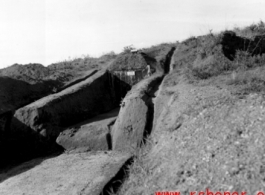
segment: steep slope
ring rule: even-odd
[[[200,84],[189,84],[185,81],[179,79],[177,75],[171,74],[165,78],[162,88],[158,96],[167,102],[162,107],[161,112],[156,117],[156,122],[149,142],[140,152],[135,163],[131,166],[130,175],[120,191],[120,194],[133,194],[132,189],[139,194],[153,194],[157,191],[178,191],[185,194],[194,191],[204,191],[207,187],[212,191],[246,191],[251,194],[258,190],[264,190],[264,155],[265,141],[264,131],[265,100],[263,95],[259,94],[252,94],[246,95],[243,99],[228,87],[220,85]],[[177,86],[174,81],[178,81]]]
[[[237,36],[232,32],[224,32],[218,35],[211,34],[200,37],[193,37],[179,44],[175,50],[171,64],[171,73],[164,78],[155,101],[153,132],[145,144],[140,148],[130,169],[128,178],[124,181],[123,185],[117,194],[155,194],[155,192],[179,192],[184,195],[193,192],[205,192],[207,188],[212,192],[234,192],[252,194],[265,190],[264,185],[264,155],[265,141],[264,127],[265,104],[264,91],[265,85],[264,68],[264,37],[252,37],[252,39]],[[244,42],[249,44],[244,49]]]
[[[198,192],[208,189],[213,192],[221,191],[240,192],[244,191],[248,194],[253,194],[264,190],[265,170],[264,156],[265,140],[264,127],[265,121],[265,95],[264,36],[256,36],[251,38],[241,37],[230,31],[226,31],[216,35],[211,34],[199,37],[193,37],[178,44],[175,51],[173,47],[167,50],[167,55],[157,56],[156,49],[147,54],[163,62],[161,75],[154,75],[134,86],[121,103],[121,110],[111,132],[112,149],[118,152],[126,152],[126,160],[133,155],[133,163],[129,165],[128,179],[124,180],[124,174],[106,185],[110,190],[114,182],[120,179],[123,183],[122,187],[118,189],[118,194],[153,194],[160,191],[174,191],[188,194],[193,191]],[[72,109],[77,117],[88,114],[83,110],[70,108],[67,99],[72,95],[60,96],[65,92],[61,92],[56,95],[46,98],[18,110],[15,116],[27,126],[42,134],[42,130],[49,129],[48,134],[55,138],[59,132],[51,133],[54,127],[72,125],[67,123],[67,118],[76,118],[72,114]],[[37,167],[20,175],[22,181],[27,181],[26,185],[15,177],[6,179],[2,189],[8,189],[5,192],[18,190],[17,185],[25,186],[22,191],[34,190],[32,178],[37,177],[39,179],[37,172],[43,172],[43,176],[49,180],[44,190],[50,190],[47,186],[55,177],[47,177],[49,171],[58,173],[70,168],[70,172],[76,169],[71,158],[79,157],[84,155],[71,154],[72,156],[63,155],[53,160],[51,164]],[[80,188],[75,182],[69,184],[65,178],[67,189],[80,191],[74,193],[84,193],[93,194],[93,190],[85,191],[94,184],[98,186],[98,181],[104,176],[106,164],[92,160],[95,165],[88,162],[95,157],[88,156],[89,160],[85,162],[92,166],[87,168],[78,158],[76,163],[90,173],[95,170],[101,176],[92,182],[93,178],[85,176],[85,180],[92,181]],[[69,166],[60,171],[50,167],[59,162],[62,157],[64,162],[69,162]],[[99,131],[105,139],[109,124],[107,120],[103,133]],[[56,194],[58,187],[65,186],[60,183],[56,188],[51,184],[52,193]],[[102,187],[108,182],[104,180],[100,185],[101,190],[96,191],[96,195],[102,191]],[[42,180],[37,180],[36,192],[43,191],[38,188]],[[84,130],[75,135],[91,135]],[[106,153],[97,153],[100,157],[109,158]],[[71,113],[66,112],[66,119],[63,114],[66,109],[70,109]],[[75,177],[80,170],[72,172]],[[66,136],[73,136],[71,130]],[[86,98],[82,99],[87,108]],[[115,192],[107,192],[103,190],[107,195]],[[107,165],[109,172],[112,167]],[[171,72],[164,77],[163,73],[167,73]],[[79,98],[76,98],[74,102],[78,102]],[[63,187],[63,192],[68,193]],[[162,78],[162,84],[158,87]],[[35,173],[30,177],[31,173]]]

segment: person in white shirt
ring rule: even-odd
[[[147,75],[150,76],[151,76],[151,69],[150,65],[147,65]]]

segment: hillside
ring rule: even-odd
[[[160,87],[155,100],[154,121],[151,135],[147,138],[146,143],[136,150],[134,163],[129,166],[128,175],[117,194],[152,194],[163,191],[180,192],[184,194],[201,191],[205,192],[207,187],[211,192],[224,191],[253,194],[259,191],[264,191],[264,155],[265,141],[264,127],[265,101],[264,97],[265,79],[265,56],[264,51],[265,47],[264,24],[260,23],[251,27],[252,35],[248,27],[231,31],[226,31],[216,35],[212,34],[198,37],[192,37],[180,43],[174,52],[171,62],[172,71],[165,77]]]
[[[9,67],[0,70],[0,78],[2,81],[0,84],[1,93],[0,98],[0,113],[10,110],[16,109],[29,103],[52,93],[58,92],[65,88],[66,88],[85,79],[95,73],[96,70],[107,68],[110,63],[115,59],[116,55],[113,53],[109,53],[97,58],[86,57],[69,60],[52,64],[46,67],[40,64],[29,64],[23,65],[19,64],[15,64]],[[8,79],[11,82],[7,82]]]
[[[0,76],[6,76],[15,79],[24,81],[30,84],[34,84],[50,80],[58,82],[58,88],[70,82],[75,79],[80,78],[86,75],[86,71],[93,69],[97,69],[106,68],[116,56],[113,52],[102,56],[98,58],[86,57],[78,58],[55,63],[52,64],[46,67],[40,64],[34,64],[34,63],[22,65],[20,64],[15,64],[9,67],[0,70]]]
[[[58,93],[50,95],[15,111],[10,127],[15,135],[10,141],[19,140],[19,152],[12,148],[13,153],[18,155],[28,154],[30,160],[29,148],[39,155],[50,144],[60,148],[62,153],[35,159],[0,173],[0,192],[14,194],[37,194],[44,192],[51,194],[109,195],[162,194],[201,192],[210,191],[217,195],[226,192],[233,194],[256,194],[260,191],[265,192],[265,132],[265,25],[262,21],[247,27],[224,31],[217,34],[211,33],[196,37],[191,37],[183,41],[170,44],[163,44],[143,49],[137,53],[133,51],[120,54],[115,58],[106,61],[109,65],[82,81],[74,84]],[[134,85],[128,86],[122,79],[111,72],[113,70],[126,71],[134,68],[145,67],[151,58],[156,71],[151,75],[147,75]],[[61,75],[60,68],[71,75],[78,75],[81,70],[91,70],[96,67],[81,67],[71,71],[66,63],[47,67],[50,71],[52,66]],[[38,75],[51,79],[53,74],[40,71]],[[2,125],[6,134],[10,136],[6,123]],[[43,69],[42,65],[37,65],[38,69]],[[30,84],[25,82],[25,86]]]

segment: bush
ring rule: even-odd
[[[123,50],[124,53],[128,53],[135,49],[136,48],[132,46],[134,45],[128,45],[130,46],[125,46]]]
[[[196,59],[193,64],[192,69],[192,71],[191,71],[193,75],[194,76],[200,79],[206,79],[210,77],[218,75],[225,71],[227,71],[233,69],[233,67],[231,61],[229,60],[223,55],[221,46],[217,46],[219,47],[215,47],[211,54],[203,54],[203,55],[200,53],[198,54]]]
[[[237,35],[243,37],[249,38],[253,38],[253,37],[261,35],[265,35],[265,23],[261,20],[260,22],[256,24],[254,23],[244,28],[239,28],[237,27],[232,31],[236,32]]]
[[[228,80],[226,84],[231,85],[240,85],[244,87],[241,90],[241,92],[247,94],[253,92],[259,93],[261,92],[265,92],[265,67],[257,67],[257,68],[250,70],[244,71],[246,70],[240,70],[236,71],[231,74],[231,78]]]

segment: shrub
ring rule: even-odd
[[[212,53],[205,55],[207,54],[204,54],[198,53],[197,57],[193,64],[192,69],[192,71],[191,71],[193,75],[194,76],[200,79],[206,79],[210,77],[218,75],[225,71],[231,70],[233,66],[232,65],[231,61],[229,60],[223,55],[221,46],[216,46],[212,51]]]
[[[236,27],[233,31],[239,36],[248,38],[252,38],[259,35],[265,35],[265,23],[261,20],[260,22],[256,24],[254,23],[244,28],[240,28]]]
[[[241,85],[242,87],[241,92],[247,94],[252,92],[256,92],[260,93],[261,92],[265,92],[265,67],[256,67],[255,69],[245,70],[242,69],[235,71],[231,74],[231,78],[228,80],[226,84],[231,85]]]
[[[263,42],[264,37],[257,37],[253,40],[247,40],[248,44],[246,46],[241,48],[242,44],[244,45],[244,39],[236,37],[235,33],[231,31],[227,31],[217,36],[211,35],[207,35],[203,37],[203,41],[198,41],[196,58],[193,62],[191,67],[190,65],[192,75],[200,79],[207,79],[210,77],[219,75],[228,71],[241,69],[245,70],[265,65],[265,54],[263,53],[265,50],[265,46]],[[234,53],[231,59],[226,56],[230,53]],[[235,41],[232,45],[226,41]],[[225,40],[223,39],[225,35]]]
[[[125,46],[123,49],[124,54],[125,53],[128,53],[135,49],[136,48],[132,46],[134,45],[128,45],[130,46]]]
[[[250,52],[246,51],[238,50],[236,53],[235,59],[233,63],[236,68],[243,69],[245,70],[249,68],[253,68],[265,65],[265,54],[259,55],[254,55],[252,56]]]

